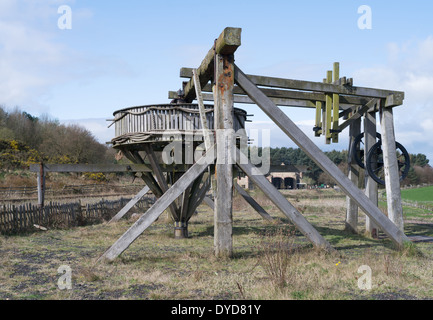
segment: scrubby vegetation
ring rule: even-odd
[[[8,170],[23,169],[34,163],[46,162],[53,163],[101,163],[114,160],[113,152],[106,146],[98,142],[91,132],[81,126],[60,124],[59,121],[45,116],[39,118],[17,108],[10,112],[6,111],[0,107],[0,166],[2,170]]]

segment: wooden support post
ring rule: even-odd
[[[338,143],[338,139],[339,133],[338,134],[339,126],[339,104],[340,98],[339,100],[339,95],[334,93],[333,96],[332,101],[333,105],[332,126],[332,142],[334,143]],[[339,63],[335,62],[333,66],[333,79],[334,83],[338,81],[339,79]]]
[[[365,169],[367,165],[366,161],[368,152],[371,148],[376,142],[377,129],[376,126],[376,112],[367,112],[364,117],[364,163]],[[377,184],[372,177],[370,177],[367,170],[365,170],[365,192],[368,198],[377,206],[378,204],[378,188]],[[378,238],[378,228],[370,218],[366,215],[366,233],[374,238]],[[368,165],[374,165],[373,163]]]
[[[360,134],[361,119],[359,118],[350,125],[349,138],[349,146],[348,173],[348,177],[350,181],[352,181],[355,186],[359,187],[359,172],[360,168],[352,155],[355,147],[354,142],[355,138]],[[347,206],[346,211],[346,215],[345,230],[349,232],[356,233],[358,232],[357,223],[358,225],[358,207],[355,201],[353,201],[351,197],[347,196],[346,199]]]
[[[169,206],[172,203],[185,191],[188,186],[189,186],[207,169],[208,165],[205,155],[203,158],[198,160],[190,169],[177,180],[175,184],[156,201],[153,206],[132,225],[108,250],[98,258],[97,262],[106,260],[111,261],[113,260],[130,246]]]
[[[233,155],[235,144],[233,125],[234,108],[233,98],[234,76],[234,56],[217,54],[215,58],[215,74],[214,97],[215,104],[214,109],[214,117],[216,133],[217,156],[216,171],[215,169],[216,181],[215,210],[214,215],[214,237],[215,253],[217,257],[231,257],[233,252],[232,233],[233,173]]]
[[[360,189],[355,186],[331,160],[310,140],[302,130],[298,128],[292,120],[282,111],[250,80],[245,75],[240,69],[235,66],[235,77],[236,81],[256,104],[276,123],[278,127],[292,139],[307,155],[339,185],[343,192],[352,198],[355,202],[390,238],[395,243],[398,248],[403,248],[405,242],[410,241],[401,229],[397,228],[396,225],[385,216],[376,205],[371,202]]]
[[[317,231],[279,191],[266,178],[249,160],[238,148],[236,151],[236,161],[238,165],[248,176],[262,191],[281,211],[298,229],[301,232],[318,248],[323,248],[328,251],[335,251],[332,247]]]
[[[325,111],[325,115],[326,123],[324,124],[325,132],[324,130],[325,136],[325,143],[330,145],[332,136],[331,130],[332,128],[332,115],[333,99],[333,95],[328,93],[326,94]],[[332,82],[332,71],[328,70],[330,71],[327,71],[326,83],[328,83],[328,84]]]
[[[119,220],[139,201],[143,196],[149,192],[150,188],[147,186],[145,186],[142,190],[121,209],[109,222],[110,223],[115,222]]]
[[[220,35],[215,42],[214,47],[210,49],[206,56],[197,70],[197,75],[199,76],[201,87],[205,86],[206,84],[211,78],[214,73],[214,66],[215,62],[214,59],[216,54],[229,55],[234,53],[241,44],[241,28],[236,28],[226,27]],[[195,95],[194,80],[192,79],[184,86],[184,97],[185,101],[190,102],[194,100]]]
[[[392,222],[396,225],[399,230],[403,231],[404,228],[403,213],[401,201],[401,193],[400,184],[398,163],[396,155],[396,148],[394,131],[393,110],[391,107],[386,107],[381,104],[380,113],[382,145],[384,165],[385,182],[387,198],[388,216]]]
[[[273,221],[273,219],[260,204],[259,204],[237,183],[234,184],[236,190],[247,202],[261,217],[268,221]]]
[[[38,204],[40,208],[43,208],[44,206],[45,194],[45,174],[44,165],[42,162],[39,166],[39,170],[37,174],[37,178],[38,198]]]

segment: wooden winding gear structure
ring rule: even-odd
[[[124,155],[134,163],[130,166],[151,166],[151,171],[141,171],[141,177],[147,186],[134,198],[138,199],[150,189],[158,198],[154,205],[133,224],[98,260],[113,260],[130,246],[166,209],[170,210],[176,226],[175,235],[181,238],[187,236],[187,224],[198,205],[205,200],[214,208],[214,238],[215,254],[219,257],[230,257],[233,252],[232,229],[233,219],[232,215],[233,191],[235,187],[265,219],[272,219],[234,180],[236,171],[242,171],[256,185],[314,246],[330,251],[335,250],[286,198],[267,180],[264,173],[251,162],[243,145],[247,137],[243,130],[247,115],[245,111],[233,107],[235,103],[255,104],[300,148],[325,172],[330,176],[347,196],[347,210],[346,225],[349,230],[357,232],[358,208],[368,216],[368,230],[374,234],[380,228],[399,249],[410,241],[404,233],[400,189],[401,166],[397,156],[393,120],[393,108],[403,104],[404,92],[352,86],[353,80],[339,77],[339,66],[337,62],[322,83],[251,75],[245,74],[234,62],[234,53],[241,44],[241,29],[227,27],[218,37],[198,68],[181,68],[180,76],[188,79],[178,92],[170,91],[169,98],[174,100],[170,104],[136,107],[115,111],[116,136],[112,141],[114,148],[121,150]],[[311,108],[316,111],[315,135],[325,137],[327,143],[338,142],[338,135],[349,126],[350,146],[350,169],[347,177],[282,110],[280,106]],[[367,173],[365,192],[358,188],[359,171],[363,163],[375,170],[379,166],[383,170],[388,204],[388,217],[377,207],[377,182]],[[377,144],[376,113],[380,115],[380,146],[372,147]],[[365,119],[363,137],[355,141],[361,133],[361,119]],[[205,195],[212,188],[214,197],[213,202]],[[127,205],[113,220],[119,219],[128,209]],[[380,164],[377,159],[379,153],[383,160]],[[361,154],[362,144],[364,148],[365,157]],[[206,106],[203,101],[214,101]]]

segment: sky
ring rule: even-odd
[[[236,63],[245,73],[321,82],[334,62],[340,62],[340,75],[354,79],[354,85],[401,91],[405,92],[404,104],[394,109],[396,139],[411,153],[425,153],[433,164],[433,62],[433,2],[425,0],[410,1],[366,0],[303,1],[249,0],[191,1],[155,1],[137,0],[119,1],[85,0],[0,0],[0,104],[10,110],[17,106],[35,116],[46,115],[63,123],[78,123],[90,130],[100,142],[110,141],[114,136],[113,127],[107,128],[114,111],[131,106],[169,103],[168,92],[180,89],[183,80],[179,76],[180,67],[198,67],[213,43],[225,27],[242,27],[241,44],[235,54]],[[347,130],[342,133],[338,144],[325,145],[323,137],[313,137],[314,110],[282,107],[287,115],[300,126],[322,150],[342,150],[348,147]],[[235,105],[254,115],[248,125],[252,129],[271,130],[269,142],[272,147],[291,147],[295,146],[256,105]],[[371,25],[366,25],[366,11],[358,11],[362,5],[371,9]],[[61,9],[63,5],[70,8],[70,15]]]

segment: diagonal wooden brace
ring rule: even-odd
[[[278,126],[287,135],[324,171],[329,174],[346,194],[382,229],[399,248],[403,248],[405,243],[410,241],[404,233],[389,219],[380,210],[366,195],[347,178],[344,174],[307,136],[286,114],[282,111],[235,65],[235,81],[248,95]]]
[[[194,164],[188,171],[183,174],[171,188],[161,196],[147,212],[143,215],[102,255],[98,258],[97,262],[102,261],[112,261],[129,247],[173,202],[182,194],[191,183],[205,171],[209,165],[208,160],[205,155]],[[216,152],[214,152],[211,160],[214,161],[216,156]]]
[[[248,176],[263,192],[284,214],[298,229],[301,232],[318,248],[323,248],[327,251],[331,252],[335,250],[299,212],[266,178],[248,159],[246,155],[244,155],[237,147],[236,154],[236,162],[238,165]]]
[[[147,186],[145,186],[142,190],[121,209],[109,222],[110,223],[115,222],[121,219],[142,197],[150,191],[150,188]]]

